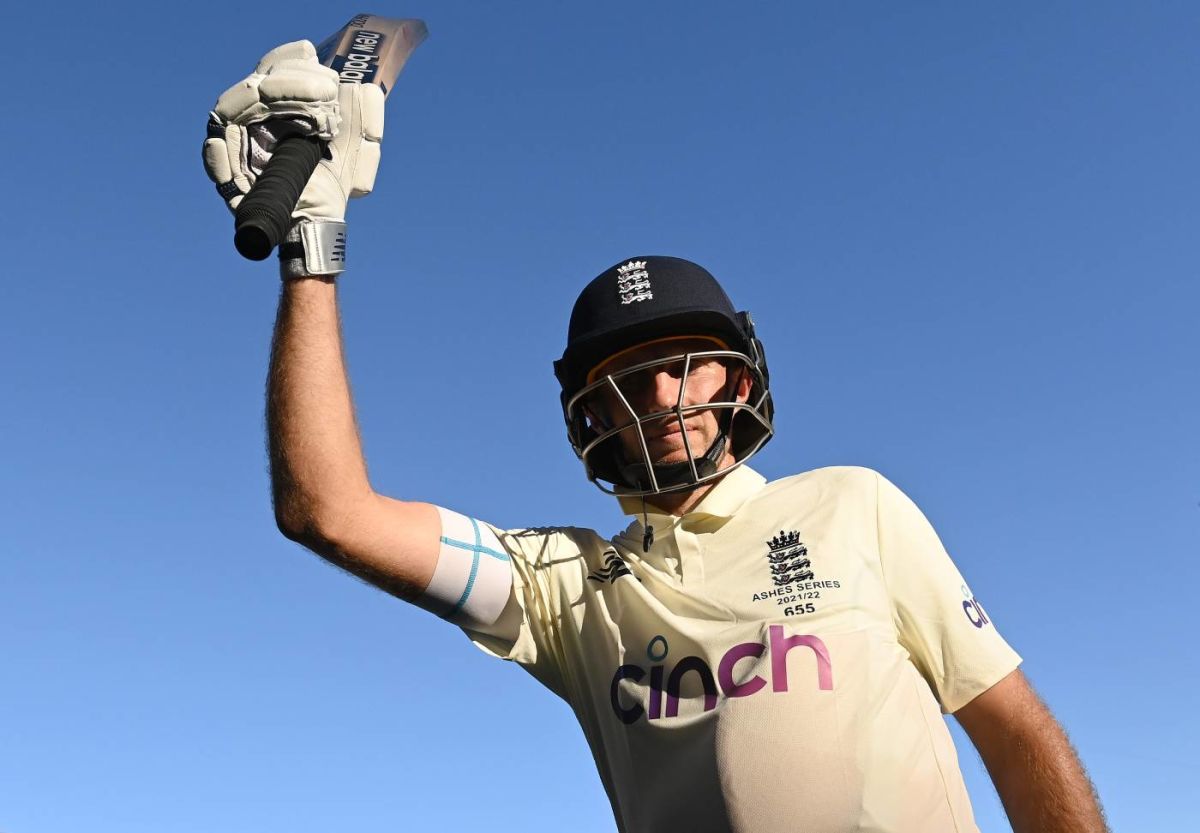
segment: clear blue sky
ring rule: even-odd
[[[391,97],[377,193],[351,206],[351,267],[341,285],[348,357],[374,483],[383,493],[441,503],[506,526],[570,523],[612,532],[624,524],[614,504],[587,483],[565,440],[550,363],[561,351],[570,305],[584,281],[635,252],[681,255],[706,264],[757,319],[771,362],[779,434],[754,465],[771,478],[832,463],[882,470],[925,509],[976,592],[1079,747],[1117,830],[1178,831],[1195,825],[1197,652],[1194,641],[1200,512],[1196,212],[1200,10],[1193,3],[1023,3],[968,9],[957,3],[399,3],[371,8],[274,1],[232,4],[64,3],[6,11],[5,278],[0,284],[0,521],[0,828],[4,833],[393,830],[613,831],[609,808],[571,711],[517,668],[483,657],[453,628],[333,570],[275,532],[269,505],[262,414],[265,365],[278,284],[272,266],[242,262],[231,249],[231,221],[199,166],[205,118],[217,95],[279,41],[326,35],[359,10],[427,19],[431,32]],[[982,830],[1009,829],[974,752],[956,735]]]

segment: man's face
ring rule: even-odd
[[[591,374],[592,380],[612,375],[616,390],[610,385],[602,386],[587,407],[595,421],[608,429],[629,425],[616,436],[627,460],[642,459],[641,443],[629,407],[639,416],[667,412],[641,423],[651,464],[662,465],[688,462],[688,448],[696,459],[707,452],[719,435],[721,423],[729,418],[729,409],[684,410],[682,425],[674,409],[714,402],[747,401],[751,384],[749,375],[736,369],[736,364],[720,357],[694,357],[688,364],[685,378],[685,360],[662,361],[647,368],[622,375],[622,371],[644,363],[667,359],[684,354],[727,349],[709,338],[669,338],[648,343],[620,353],[597,367]]]

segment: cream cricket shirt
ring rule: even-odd
[[[918,508],[890,482],[869,469],[846,467],[820,469],[770,483],[744,466],[727,475],[694,511],[680,518],[650,514],[656,537],[649,553],[642,553],[641,500],[623,504],[638,520],[611,541],[587,529],[565,528],[495,532],[512,560],[514,603],[524,614],[516,641],[468,633],[486,651],[518,662],[572,706],[586,735],[622,831],[830,831],[977,832],[950,735],[939,711],[953,712],[1011,672],[1021,660],[999,635]]]

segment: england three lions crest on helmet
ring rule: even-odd
[[[649,276],[645,260],[633,260],[618,267],[618,281],[617,286],[622,304],[628,304],[653,298]]]

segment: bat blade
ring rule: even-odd
[[[317,46],[318,60],[338,72],[341,83],[375,83],[387,96],[410,54],[427,37],[427,28],[423,21],[415,19],[394,19],[365,14],[360,14],[351,19],[342,29]]]

